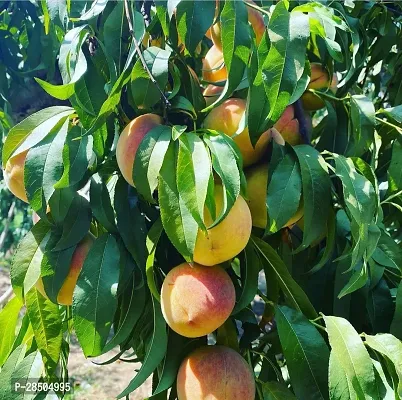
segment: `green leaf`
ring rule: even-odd
[[[240,267],[241,277],[241,290],[240,295],[237,300],[236,304],[232,312],[232,315],[235,315],[249,305],[253,300],[257,292],[258,286],[258,282],[259,272],[262,267],[260,260],[254,246],[249,242],[245,248],[245,253],[244,262],[241,262]]]
[[[267,113],[263,122],[257,127],[254,123],[250,131],[252,143],[256,143],[261,133],[274,124],[280,117],[289,103],[293,94],[296,89],[298,81],[302,78],[305,65],[306,55],[306,48],[310,35],[308,17],[302,13],[298,12],[288,12],[285,1],[277,3],[269,22],[268,31],[271,45],[268,53],[261,67],[261,76],[265,91],[268,115]],[[252,107],[260,107],[262,103],[255,103],[252,97],[250,103]],[[259,110],[252,110],[248,120],[250,121]],[[254,83],[259,84],[261,80]]]
[[[76,193],[72,201],[69,206],[62,228],[62,235],[60,239],[53,249],[54,251],[58,251],[66,249],[80,242],[89,231],[91,219],[91,210],[88,201],[82,196]]]
[[[317,317],[317,313],[310,301],[305,293],[292,277],[289,272],[287,267],[273,248],[268,244],[262,240],[252,235],[251,239],[257,251],[260,255],[263,262],[267,264],[274,273],[278,283],[285,295],[289,304],[310,319],[313,319]]]
[[[134,277],[134,272],[130,278],[129,283],[121,295],[121,301],[119,305],[120,315],[117,327],[114,327],[114,336],[107,342],[102,351],[102,353],[106,353],[127,340],[131,332],[138,321],[145,305],[146,299],[146,287],[143,281],[138,285]]]
[[[31,115],[13,127],[8,134],[2,150],[2,163],[4,167],[10,156],[19,154],[29,149],[44,139],[55,125],[62,119],[70,115],[74,112],[74,109],[70,107],[60,106],[54,106],[39,111]]]
[[[108,0],[94,0],[89,10],[84,13],[79,19],[79,20],[84,21],[89,20],[97,16],[103,12],[108,2]]]
[[[62,175],[63,164],[61,163],[64,143],[67,135],[69,122],[67,117],[64,117],[52,130],[46,138],[29,150],[26,158],[24,170],[24,183],[29,201],[33,209],[41,215],[46,212],[46,205],[53,194],[55,190],[54,185],[58,182]]]
[[[196,134],[190,132],[185,135],[181,135],[179,139],[179,148],[177,162],[177,187],[182,200],[201,229],[206,229],[203,221],[204,207],[208,189],[208,184],[212,169],[210,157],[204,143]]]
[[[183,96],[177,95],[172,99],[171,104],[170,110],[173,112],[181,112],[189,115],[193,120],[197,119],[197,114],[192,103],[185,97]]]
[[[288,388],[282,384],[278,382],[269,382],[263,383],[262,388],[264,399],[265,400],[296,400],[296,398]]]
[[[311,274],[316,272],[320,270],[326,263],[330,261],[333,255],[335,247],[336,241],[336,221],[335,214],[330,208],[327,221],[327,233],[326,238],[325,249],[320,260],[318,262],[308,273]]]
[[[76,247],[77,246],[72,246],[66,249],[59,251],[54,251],[54,246],[59,239],[58,235],[52,235],[46,246],[41,265],[41,273],[44,290],[49,299],[55,303],[57,303],[57,299],[59,292],[63,285],[67,277],[70,270],[71,260]]]
[[[152,399],[156,395],[171,387],[176,379],[180,365],[185,356],[193,349],[199,346],[203,342],[201,338],[193,339],[189,339],[177,334],[169,328],[168,336],[167,352],[159,374],[159,382],[153,393]]]
[[[214,20],[215,10],[216,4],[212,1],[205,1],[201,2],[194,0],[188,1],[181,1],[177,7],[176,18],[177,22],[178,34],[184,43],[187,50],[193,55],[197,47],[212,24]]]
[[[1,371],[0,378],[0,400],[8,400],[13,398],[11,379],[14,372],[23,359],[25,355],[27,348],[26,344],[22,344],[15,349],[11,354],[4,365]]]
[[[42,259],[46,244],[50,236],[50,227],[45,220],[40,220],[22,240],[19,245],[14,256],[10,272],[12,286],[14,292],[21,301],[25,295],[36,283],[40,276]]]
[[[330,343],[333,352],[340,366],[345,372],[346,376],[358,398],[367,399],[374,399],[378,398],[378,394],[376,390],[374,368],[369,355],[360,337],[351,324],[346,320],[342,318],[331,316],[324,316]]]
[[[147,109],[153,107],[161,98],[161,94],[158,87],[164,92],[168,81],[168,64],[171,53],[171,51],[158,48],[159,47],[148,47],[143,53],[143,57],[149,70],[156,81],[157,85],[151,81],[151,79],[148,73],[144,68],[141,61],[137,60],[131,73],[131,91],[135,104],[139,107]]]
[[[388,193],[389,195],[393,194],[402,190],[402,144],[397,140],[395,140],[392,146],[392,156],[390,165],[387,172],[388,176]]]
[[[38,78],[34,78],[47,93],[56,98],[62,100],[66,100],[74,94],[76,82],[81,79],[87,70],[87,62],[84,54],[81,48],[89,34],[88,27],[89,26],[85,25],[69,30],[65,36],[60,48],[59,59],[59,67],[64,85],[54,85]]]
[[[139,209],[138,198],[134,193],[133,195],[134,190],[127,183],[122,176],[120,177],[116,185],[114,199],[114,203],[116,215],[117,227],[120,234],[126,247],[132,256],[137,265],[145,272],[146,256],[146,248],[145,244],[146,240],[147,230],[144,217]]]
[[[380,353],[394,365],[396,373],[398,377],[399,382],[397,386],[397,392],[399,396],[402,396],[402,342],[394,336],[390,334],[378,334],[374,336],[369,335],[365,335],[365,340],[367,345],[374,350]]]
[[[396,295],[396,304],[395,311],[390,330],[390,333],[397,337],[398,339],[402,340],[402,283],[400,283],[397,290]]]
[[[103,103],[101,108],[92,126],[86,133],[86,135],[91,135],[99,129],[105,124],[107,117],[111,115],[120,102],[122,91],[124,86],[128,83],[130,79],[131,67],[134,57],[136,53],[136,49],[134,45],[131,45],[123,70],[119,77],[113,85],[113,86],[109,93],[107,100]]]
[[[267,190],[267,196],[266,201],[268,209],[269,223],[268,230],[273,233],[281,229],[297,211],[299,206],[302,188],[302,182],[300,168],[296,159],[287,153],[277,166],[272,174]]]
[[[2,366],[7,359],[13,347],[13,345],[16,335],[16,330],[18,319],[19,313],[22,307],[22,303],[18,297],[15,297],[9,301],[0,312],[0,366]]]
[[[299,312],[285,306],[277,306],[275,314],[279,336],[289,372],[293,388],[297,397],[302,398],[328,399],[328,373],[329,351],[328,347],[323,338],[316,328]]]
[[[402,122],[402,105],[398,105],[398,106],[385,109],[382,109],[378,110],[378,113],[383,113],[387,116],[390,117],[397,122],[401,124]]]
[[[105,50],[106,54],[114,60],[115,68],[111,71],[113,75],[118,76],[122,73],[124,58],[128,50],[129,31],[124,9],[124,2],[117,2],[111,13],[109,14],[104,23],[103,30]],[[136,37],[139,41],[139,37],[143,35],[143,33],[137,36]],[[142,29],[144,29],[144,24],[142,21]],[[112,80],[113,85],[116,80]],[[138,22],[136,18],[134,22]],[[139,27],[141,27],[140,23]]]
[[[174,12],[177,7],[183,0],[167,0],[167,10],[170,20],[174,14]]]
[[[155,201],[152,196],[158,184],[158,179],[166,153],[167,152],[172,135],[172,128],[164,125],[158,125],[149,131],[141,142],[137,150],[134,162],[133,171],[133,180],[139,193],[149,202],[154,203]]]
[[[177,169],[176,165],[177,155],[177,151],[176,142],[171,142],[165,156],[162,167],[160,171],[159,186],[159,201],[162,223],[166,233],[173,244],[184,257],[192,257],[194,251],[196,239],[198,231],[198,226],[180,195],[177,185]]]
[[[335,155],[335,174],[341,179],[344,193],[344,199],[349,211],[354,219],[358,224],[368,224],[372,222],[376,206],[375,191],[370,181],[356,171],[352,160],[339,155]]]
[[[65,0],[45,0],[51,20],[57,23],[58,23],[58,19],[60,21],[62,26],[65,28],[69,18],[68,15],[69,3]]]
[[[372,360],[373,364],[375,368],[376,382],[377,382],[378,390],[381,399],[386,400],[394,400],[395,398],[395,394],[393,389],[389,384],[386,376],[382,367],[381,363],[373,359]]]
[[[241,176],[237,159],[237,155],[232,145],[229,144],[225,134],[221,133],[217,135],[204,136],[204,140],[210,150],[212,158],[212,167],[221,179],[224,190],[224,203],[220,214],[209,228],[214,227],[226,217],[240,193],[241,180]]]
[[[342,365],[339,361],[334,351],[331,351],[330,355],[329,366],[329,392],[331,400],[349,400],[353,398],[357,398],[357,396]]]
[[[38,382],[43,372],[43,362],[41,354],[38,350],[31,353],[18,364],[15,370],[12,375],[12,382],[18,381],[22,387],[26,386],[27,382],[32,385],[37,382]],[[33,399],[34,395],[31,393],[17,392],[19,393],[13,393],[12,400],[27,400],[31,398]]]
[[[115,222],[114,211],[112,207],[110,196],[108,189],[105,183],[99,174],[94,174],[91,179],[90,190],[90,202],[93,214],[98,221],[110,232],[116,232],[116,227]]]
[[[125,390],[117,396],[118,399],[123,398],[138,388],[151,374],[157,367],[163,359],[167,350],[168,339],[166,331],[166,324],[162,314],[160,304],[151,296],[153,308],[153,331],[147,346],[147,353],[140,369],[136,375],[131,381]]]
[[[331,185],[327,167],[324,160],[317,150],[307,145],[300,145],[293,148],[298,158],[301,171],[303,192],[304,214],[304,228],[303,241],[300,249],[305,248],[319,238],[325,232],[331,198]]]
[[[114,237],[108,234],[104,234],[95,241],[90,250],[86,258],[73,293],[73,318],[75,330],[78,339],[85,356],[95,356],[100,355],[105,344],[111,327],[111,323],[117,306],[117,300],[116,293],[119,274],[119,270],[116,266],[119,264],[120,252]]]
[[[239,353],[238,333],[239,335],[237,328],[235,320],[229,317],[217,330],[216,340],[216,344],[219,345],[229,347],[233,349]]]
[[[148,286],[153,296],[160,302],[160,294],[155,281],[154,270],[154,266],[155,254],[158,243],[163,232],[163,228],[162,223],[159,217],[154,223],[148,232],[146,242],[148,253],[146,264],[146,274]]]
[[[354,146],[349,150],[349,154],[356,156],[362,155],[370,146],[374,139],[375,117],[375,110],[374,105],[370,99],[363,95],[353,95],[350,102],[351,108],[351,118],[352,122]]]
[[[37,346],[42,355],[45,366],[48,371],[54,371],[57,365],[61,351],[62,337],[62,321],[58,305],[54,304],[49,300],[42,296],[36,288],[32,288],[26,295],[26,303],[27,311],[33,330]]]
[[[226,0],[220,16],[220,20],[222,33],[222,47],[224,62],[228,72],[228,76],[223,90],[218,99],[212,104],[203,110],[205,112],[210,110],[214,107],[221,103],[233,93],[241,82],[245,71],[249,61],[250,53],[252,42],[250,32],[250,28],[248,24],[248,17],[246,5],[243,1],[230,0]]]
[[[361,263],[355,267],[353,273],[348,282],[345,286],[341,291],[338,296],[339,299],[346,295],[356,291],[361,288],[365,286],[369,279],[367,263],[363,262],[359,262]]]
[[[63,174],[59,181],[54,186],[54,188],[59,189],[72,186],[80,182],[87,170],[92,157],[93,152],[94,140],[92,136],[83,136],[83,129],[77,126],[73,126],[69,131],[67,136],[62,155],[63,161]]]
[[[76,195],[74,188],[64,188],[62,189],[56,189],[53,195],[49,201],[49,208],[51,209],[51,213],[53,220],[58,226],[62,226],[71,205]]]

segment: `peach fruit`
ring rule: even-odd
[[[6,185],[11,192],[18,198],[27,203],[28,201],[25,189],[24,180],[24,166],[28,150],[25,151],[10,158],[7,162],[3,172],[4,178]]]
[[[241,122],[242,117],[246,109],[246,101],[242,99],[231,98],[225,101],[210,112],[205,119],[203,124],[205,128],[220,131],[229,136],[233,136],[237,131]],[[252,144],[249,135],[248,126],[239,134],[232,138],[239,148],[243,158],[244,167],[254,164],[262,158],[267,149],[270,138],[270,132],[269,130],[263,133],[254,148]]]
[[[233,258],[244,249],[248,242],[251,234],[252,224],[250,211],[245,200],[239,195],[230,211],[227,215],[220,223],[204,232],[199,229],[196,241],[193,258],[195,262],[203,265],[210,266],[216,265]],[[219,215],[223,208],[224,198],[223,188],[219,183],[215,187],[215,194],[216,214]],[[208,210],[205,206],[204,217],[204,221],[207,227],[214,223]]]
[[[227,70],[225,65],[222,51],[215,46],[212,46],[208,51],[205,56],[202,62],[202,76],[203,80],[211,83],[222,82],[226,80],[228,75]]]
[[[332,93],[336,92],[338,82],[336,74],[334,74],[331,83],[330,81],[328,71],[321,64],[317,63],[311,63],[311,77],[310,82],[307,89],[313,89],[318,90],[325,89],[329,89]],[[324,101],[317,95],[311,92],[307,91],[301,97],[303,104],[304,108],[309,111],[314,111],[323,108],[325,105]]]
[[[210,84],[204,89],[203,94],[206,103],[206,107],[212,104],[216,101],[222,92],[224,88],[223,86],[217,86]]]
[[[144,114],[134,119],[125,127],[120,136],[117,143],[116,152],[117,163],[122,174],[125,179],[131,186],[135,186],[134,184],[132,175],[136,152],[142,140],[149,131],[158,125],[162,125],[163,121],[161,117],[155,114]]]
[[[185,337],[200,337],[211,333],[224,323],[230,315],[235,305],[235,291],[234,286],[227,272],[220,265],[209,267],[196,264],[183,263],[172,269],[167,275],[163,283],[161,293],[161,304],[164,317],[169,326],[176,332]]]
[[[253,371],[241,355],[234,350],[228,347],[214,345],[216,346],[205,346],[198,349],[188,355],[183,361],[179,369],[177,380],[177,392],[179,400],[254,400],[255,396],[255,383]]]
[[[264,34],[266,28],[263,16],[260,12],[253,8],[246,6],[248,14],[248,21],[251,25],[254,31],[257,45],[259,44]],[[213,42],[216,47],[222,50],[221,29],[221,22],[217,22],[211,26],[210,31],[210,35]],[[256,4],[252,0],[248,0],[247,3]]]

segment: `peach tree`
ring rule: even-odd
[[[353,1],[334,2],[247,0],[41,1],[0,1],[0,113],[4,185],[20,200],[30,205],[35,223],[16,248],[10,271],[13,296],[0,311],[0,399],[38,399],[69,396],[68,357],[73,334],[87,359],[103,356],[103,363],[141,362],[117,398],[129,398],[151,376],[152,388],[149,400],[402,399],[402,263],[401,240],[402,202],[402,73],[401,40],[402,7],[396,2]],[[26,85],[41,91],[31,101],[44,97],[49,104],[14,125],[12,108],[22,101],[21,90]],[[29,385],[35,390],[23,392],[16,387]]]

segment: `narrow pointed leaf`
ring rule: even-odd
[[[279,336],[281,342],[284,355],[286,359],[289,372],[293,388],[298,398],[324,399],[328,399],[328,373],[329,351],[328,347],[323,338],[316,328],[301,313],[286,306],[277,306],[275,314]]]
[[[117,300],[116,293],[119,274],[119,267],[118,269],[120,255],[118,247],[114,237],[108,234],[104,234],[95,241],[90,250],[86,258],[73,293],[73,318],[76,334],[85,355],[86,356],[93,356],[100,355],[105,344],[111,327],[111,322],[117,306]]]

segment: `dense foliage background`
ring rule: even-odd
[[[153,373],[153,399],[176,399],[175,382],[178,368],[188,351],[206,343],[206,338],[188,339],[168,329],[160,309],[160,289],[165,276],[175,265],[192,260],[198,229],[204,229],[203,207],[213,208],[213,178],[222,180],[226,200],[215,225],[226,217],[239,195],[248,196],[242,158],[233,139],[202,124],[209,112],[230,97],[245,99],[248,106],[240,127],[248,127],[253,144],[276,123],[289,104],[296,106],[302,144],[283,146],[273,139],[265,157],[270,162],[266,201],[269,218],[265,229],[255,228],[245,250],[224,265],[236,288],[236,305],[230,318],[208,340],[228,346],[241,353],[255,372],[257,399],[402,399],[402,259],[401,246],[402,194],[402,69],[401,34],[402,8],[397,2],[353,1],[258,1],[253,5],[231,0],[221,1],[217,14],[215,1],[55,1],[0,1],[0,122],[3,168],[12,156],[27,150],[24,181],[30,210],[0,182],[0,252],[3,264],[8,264],[18,242],[11,267],[11,279],[15,296],[0,311],[0,399],[27,398],[12,392],[11,379],[28,377],[43,381],[68,381],[69,336],[74,331],[87,358],[102,355],[119,345],[118,358],[143,362],[120,397],[128,396]],[[165,125],[151,131],[141,143],[133,171],[136,189],[122,178],[116,159],[116,146],[119,135],[130,120],[149,111],[163,117]],[[202,62],[212,43],[206,32],[215,21],[222,21],[222,47],[227,76],[222,92],[207,106],[201,91],[206,85]],[[90,231],[96,238],[78,280],[72,307],[56,304],[75,247]],[[336,90],[316,90],[325,107],[311,112],[313,129],[308,129],[301,99],[308,87],[313,63],[320,63],[339,80]],[[267,28],[258,46],[246,16],[248,7],[262,14]],[[304,208],[303,223],[283,227],[302,204]],[[35,285],[41,275],[48,299],[42,296]],[[31,230],[31,209],[42,218]]]

